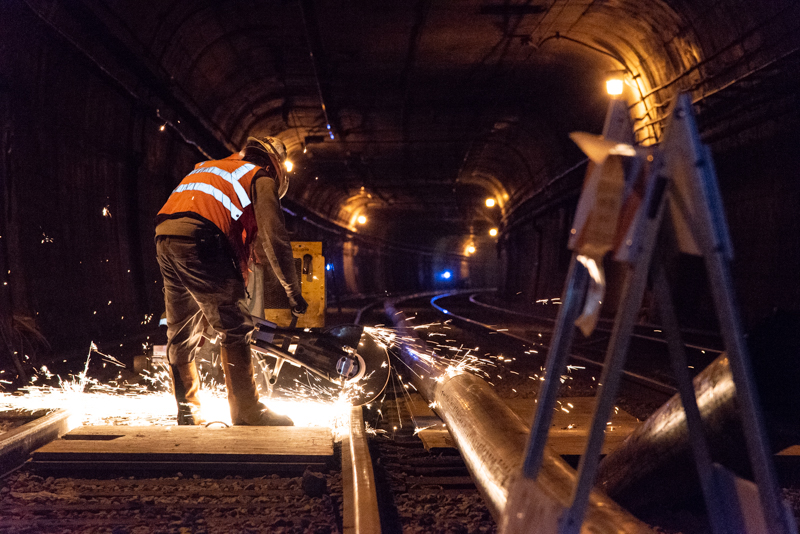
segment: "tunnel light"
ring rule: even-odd
[[[616,96],[621,95],[623,91],[624,85],[623,77],[624,71],[619,71],[611,73],[606,81],[606,90],[608,94],[612,96]]]
[[[474,244],[470,244],[466,247],[465,251],[467,255],[470,255],[475,253],[476,252],[476,248]]]
[[[490,197],[485,200],[485,205],[490,208],[494,207],[496,205],[496,201],[494,198]]]
[[[160,126],[159,131],[164,131],[166,126],[166,124],[164,124]]]
[[[440,278],[445,280],[449,280],[452,276],[452,273],[448,270],[441,272],[440,274]]]
[[[492,228],[489,230],[489,234],[492,238],[493,237],[497,236],[498,232],[498,229],[496,228]]]
[[[332,263],[327,263],[326,266],[326,271],[332,271],[334,267]]]
[[[366,216],[362,215],[359,215],[357,218],[357,222],[362,225],[366,223],[367,221],[367,220]]]
[[[617,96],[622,94],[623,88],[623,84],[622,80],[618,79],[611,79],[606,81],[606,89],[608,94],[613,96]]]
[[[285,169],[286,167],[287,172],[291,172],[293,168],[293,163],[289,160],[287,159],[284,163]]]

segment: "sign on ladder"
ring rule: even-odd
[[[733,253],[710,151],[700,140],[689,96],[680,94],[673,106],[662,142],[655,149],[634,146],[627,109],[622,101],[612,101],[602,136],[579,133],[571,136],[592,160],[577,209],[570,244],[573,256],[547,360],[545,380],[540,391],[517,496],[511,495],[501,529],[504,534],[537,532],[576,534],[580,531],[597,470],[607,420],[611,415],[630,340],[647,284],[651,280],[689,430],[690,440],[713,534],[795,534],[797,530],[792,514],[781,500],[735,299],[729,266]],[[721,334],[730,363],[755,484],[742,479],[712,460],[703,429],[676,315],[665,265],[665,256],[674,251],[700,256],[704,259]],[[599,384],[588,442],[578,468],[578,478],[568,503],[545,496],[535,483],[541,464],[561,376],[564,372],[575,327],[589,336],[599,315],[605,288],[603,261],[608,252],[628,268]]]

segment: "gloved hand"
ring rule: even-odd
[[[292,314],[297,317],[306,313],[308,306],[308,304],[299,292],[298,294],[289,295],[289,300]]]

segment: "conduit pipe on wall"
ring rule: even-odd
[[[511,411],[486,382],[471,374],[458,371],[435,360],[424,351],[421,340],[417,350],[411,344],[401,347],[401,359],[410,371],[409,376],[411,382],[446,424],[489,510],[499,523],[502,519],[513,483],[522,473],[523,455],[530,430],[515,413]],[[583,529],[590,532],[605,533],[651,532],[647,526],[599,491],[592,491]],[[576,472],[553,451],[546,450],[538,480],[541,487],[561,502],[568,503],[576,478]],[[413,330],[405,326],[405,316],[394,308],[394,302],[388,300],[385,304],[386,314],[400,331],[400,335],[407,338],[414,337]]]

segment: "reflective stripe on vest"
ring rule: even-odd
[[[245,208],[252,203],[246,191],[239,182],[242,177],[250,171],[256,166],[248,163],[240,167],[233,172],[228,172],[216,167],[203,167],[195,169],[186,176],[190,176],[199,173],[212,173],[222,178],[233,186],[242,207]],[[233,218],[238,220],[238,217]]]
[[[238,220],[241,216],[243,212],[233,204],[230,198],[221,191],[210,184],[204,183],[186,183],[178,186],[172,193],[177,193],[194,190],[199,191],[212,196],[222,204],[231,214],[231,218],[234,220]],[[248,199],[248,205],[250,204],[249,197]]]

